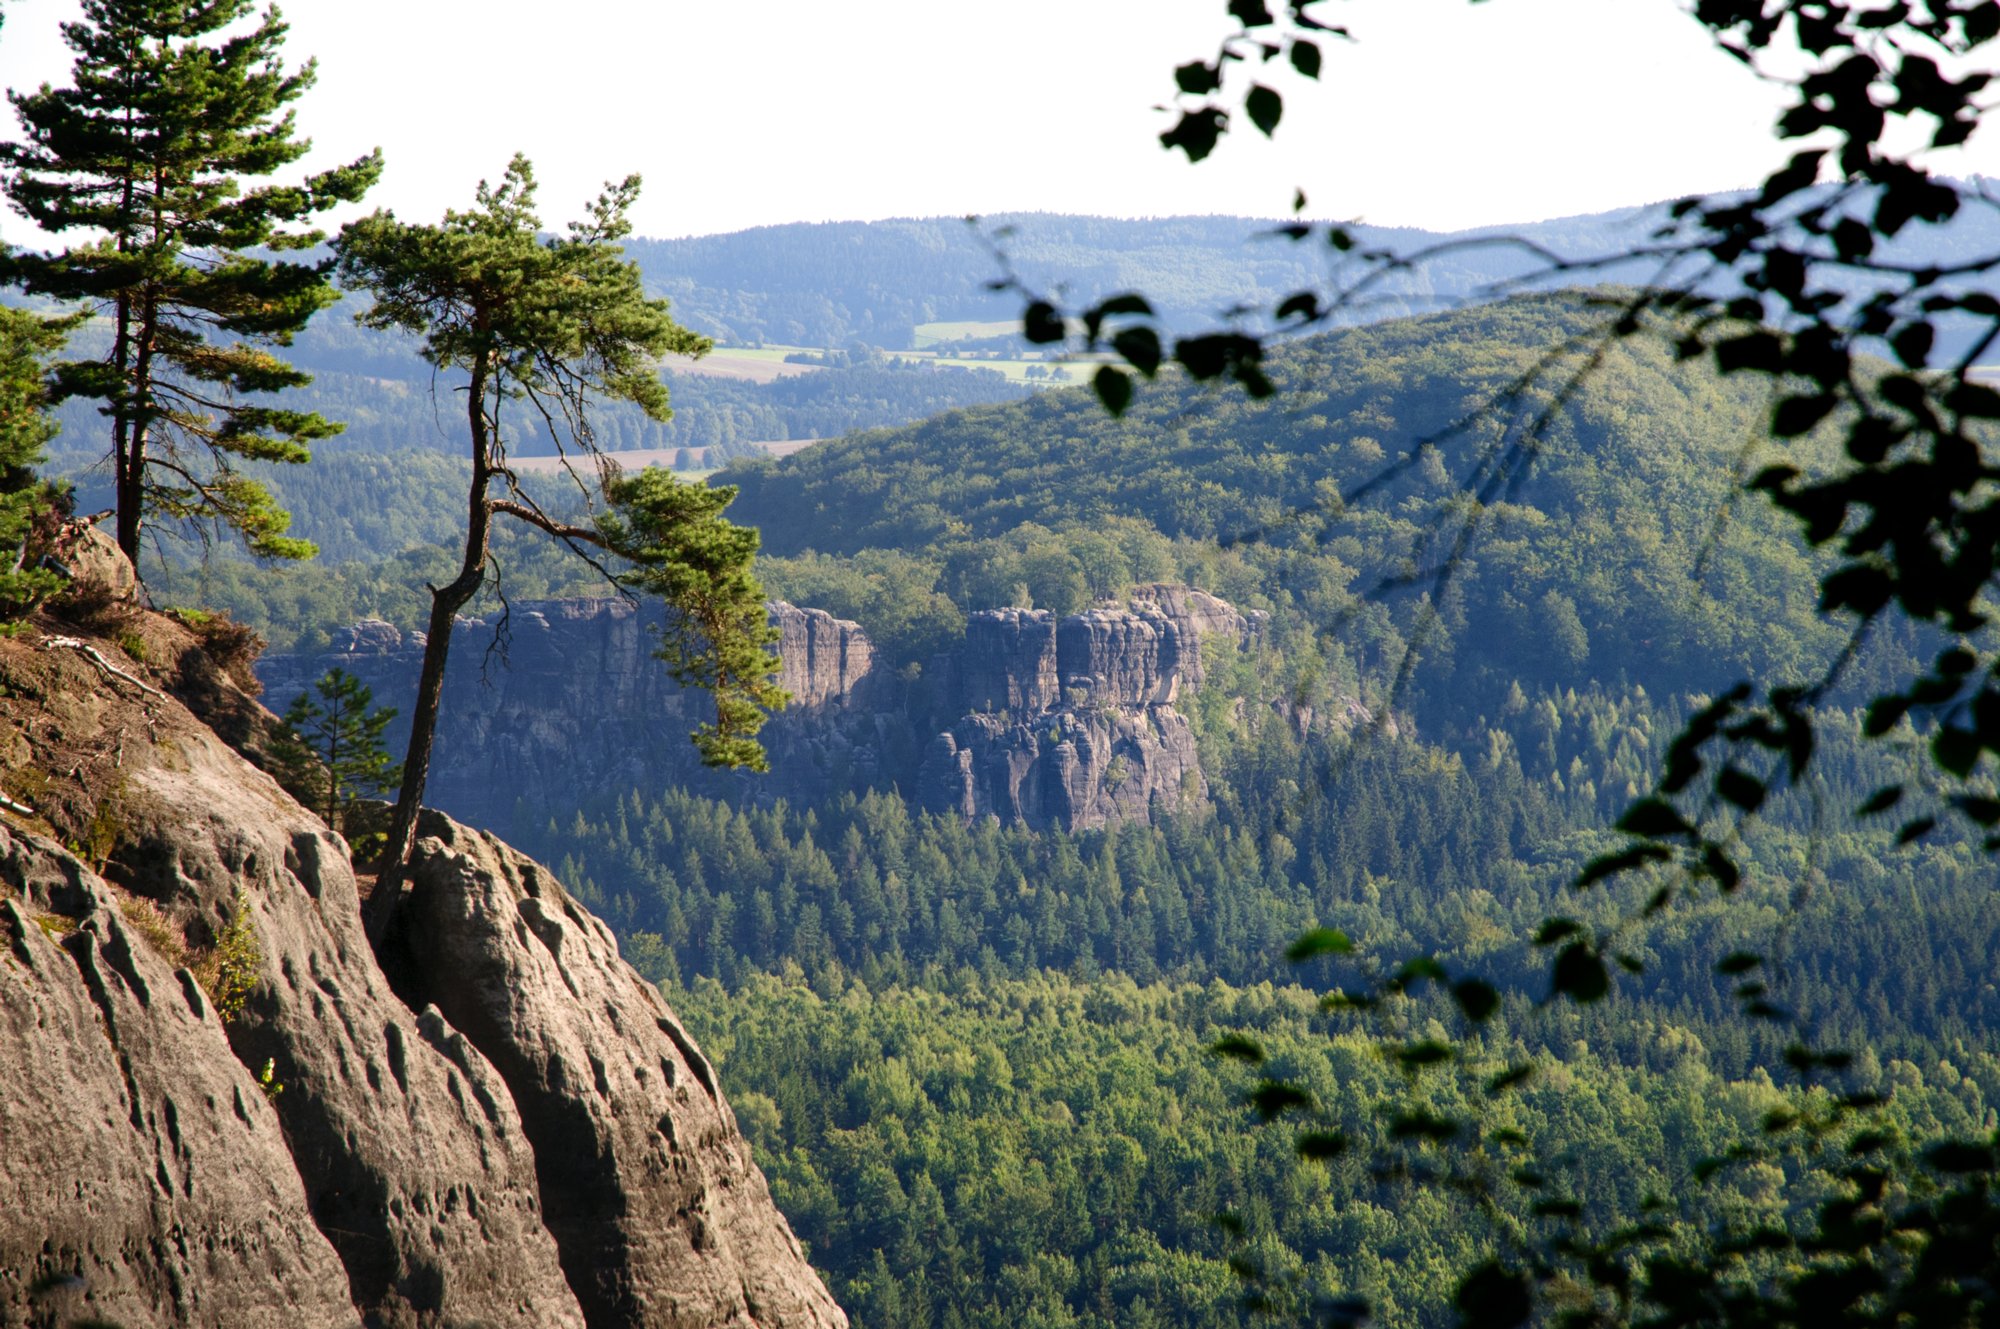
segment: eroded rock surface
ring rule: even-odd
[[[130,1325],[578,1326],[845,1324],[796,1249],[724,1108],[690,1117],[683,1138],[660,1136],[653,1155],[623,1172],[620,1210],[586,1213],[564,1191],[556,1223],[542,1202],[545,1182],[569,1175],[571,1137],[539,1130],[569,1092],[595,1093],[590,1077],[514,1085],[494,1060],[510,1067],[581,1039],[558,974],[512,1022],[469,1039],[437,1005],[404,1000],[380,968],[359,927],[359,886],[343,844],[203,722],[209,714],[253,734],[269,717],[222,673],[184,626],[133,608],[82,627],[44,622],[0,646],[0,1325],[98,1316]],[[586,1041],[600,1060],[612,1057],[611,1006],[632,1011],[635,1049],[654,1065],[670,1014],[587,915],[567,924],[588,937],[595,1007]],[[715,1214],[716,1253],[683,1268],[664,1258],[627,1258],[621,1300],[605,1301],[594,1257],[573,1265],[566,1252],[634,1246],[631,1214]],[[547,941],[488,909],[462,921],[451,954],[535,973]],[[205,951],[233,953],[244,982],[239,1009],[222,1011],[194,975]],[[438,994],[457,992],[460,979],[445,968],[430,973]]]
[[[260,979],[231,1028],[232,1041],[246,1065],[270,1063],[286,1091],[275,1100],[315,1217],[342,1256],[356,1306],[385,1323],[583,1324],[540,1216],[534,1157],[512,1104],[490,1065],[432,1013],[407,1007],[389,988],[360,929],[358,888],[344,846],[324,826],[217,740],[189,732],[177,741],[178,760],[142,765],[129,776],[119,843],[106,870],[131,891],[209,922],[212,934],[246,910],[256,939]]]
[[[233,1055],[221,1020],[189,973],[158,953],[122,916],[119,894],[53,842],[0,824],[0,1119],[0,1324],[23,1325],[92,1319],[128,1325],[241,1325],[359,1326],[343,1267],[315,1221],[276,1114],[257,1081]]]
[[[793,706],[816,709],[847,701],[855,694],[873,666],[873,647],[857,623],[837,618],[822,610],[796,607],[780,600],[770,604],[771,624],[779,630],[780,686],[793,696]]]
[[[972,708],[930,742],[914,785],[920,805],[973,818],[993,816],[1008,824],[1075,829],[1135,820],[1199,805],[1208,795],[1193,732],[1176,703],[1204,680],[1203,642],[1216,637],[1231,651],[1254,648],[1262,624],[1215,597],[1183,587],[1147,586],[1123,606],[1102,606],[1058,620],[1046,612],[1012,609],[970,615],[961,692]]]
[[[990,713],[973,713],[933,740],[917,784],[920,806],[957,812],[969,820],[992,815],[1007,824],[1065,828],[1088,827],[1137,820],[1200,803],[1208,795],[1192,732],[1185,717],[1165,705],[1124,709],[1058,710],[1021,720]]]
[[[969,709],[985,712],[1005,711],[1034,715],[1059,703],[1060,697],[1057,651],[1057,624],[1055,616],[1047,610],[1009,608],[968,614],[958,693]]]
[[[611,931],[574,901],[547,870],[494,839],[432,815],[422,825],[409,893],[389,942],[393,974],[411,1004],[432,1004],[496,1066],[519,1110],[540,1165],[544,1218],[590,1324],[682,1329],[731,1323],[839,1327],[846,1323],[778,1214],[707,1061],[654,988],[620,960]]]

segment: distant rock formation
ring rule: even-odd
[[[1048,611],[1008,609],[970,615],[956,693],[970,711],[933,739],[924,754],[915,788],[920,806],[1037,827],[1086,828],[1145,818],[1202,803],[1208,793],[1190,725],[1173,703],[1201,685],[1203,641],[1219,636],[1233,651],[1253,647],[1261,632],[1262,615],[1245,616],[1215,596],[1184,587],[1147,586],[1120,607],[1103,606],[1059,619]]]
[[[594,1329],[843,1329],[845,1322],[773,1205],[706,1060],[653,988],[619,960],[612,937],[547,872],[491,839],[434,816],[423,825],[411,902],[378,963],[359,927],[360,886],[343,842],[217,735],[221,729],[252,737],[275,722],[216,666],[187,627],[128,606],[106,625],[42,623],[0,645],[0,1049],[0,1325],[112,1322],[132,1326],[590,1326]],[[202,954],[231,956],[236,993],[200,980]]]
[[[1090,828],[1198,804],[1207,796],[1190,726],[1175,704],[1204,681],[1203,641],[1219,639],[1238,651],[1260,640],[1262,620],[1202,591],[1158,584],[1138,589],[1127,603],[1062,617],[1040,610],[1002,609],[971,614],[962,647],[930,661],[915,680],[880,666],[862,628],[821,611],[773,601],[770,618],[780,633],[781,682],[795,701],[764,730],[773,771],[757,776],[704,771],[685,735],[706,716],[707,698],[678,688],[650,656],[651,640],[663,622],[661,606],[606,599],[517,603],[504,619],[464,621],[454,641],[429,795],[431,803],[472,823],[504,831],[576,802],[579,791],[611,794],[678,783],[726,797],[808,801],[847,789],[899,787],[922,807],[1038,827]],[[371,620],[346,631],[325,653],[266,657],[257,670],[274,705],[288,701],[330,667],[340,666],[374,688],[377,705],[394,705],[413,690],[423,638]]]
[[[603,598],[518,602],[504,618],[461,620],[455,630],[427,802],[473,824],[503,831],[516,827],[516,804],[530,820],[597,790],[614,793],[676,781],[738,791],[753,777],[705,771],[687,735],[711,716],[707,695],[681,689],[652,656],[664,615],[659,602]],[[877,762],[875,738],[826,721],[831,713],[854,710],[873,675],[872,647],[857,624],[777,602],[771,616],[781,635],[781,684],[795,700],[766,736],[780,784],[808,771],[868,782]],[[421,665],[425,635],[402,632],[381,620],[364,620],[339,635],[328,650],[312,655],[267,655],[256,667],[267,698],[280,709],[331,667],[341,667],[372,688],[376,706],[407,706]],[[395,745],[407,741],[401,718],[389,736]]]

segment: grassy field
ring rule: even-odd
[[[783,363],[783,353],[801,348],[726,348],[718,348],[699,360],[671,356],[664,364],[670,373],[732,378],[764,383],[786,376],[818,372],[818,366]]]
[[[1095,366],[1092,362],[1072,361],[1059,365],[1039,359],[1013,358],[952,358],[928,350],[888,352],[890,358],[919,363],[932,363],[948,368],[979,368],[995,370],[1011,381],[1034,386],[1072,386],[1086,383]],[[670,361],[669,371],[694,373],[717,372],[766,382],[785,373],[814,372],[817,367],[784,363],[784,356],[801,352],[824,354],[824,348],[768,344],[761,347],[721,347],[699,362]],[[1068,370],[1069,380],[1051,383],[1045,378],[1027,376],[1031,366],[1046,371],[1060,367]],[[981,327],[985,324],[937,324],[930,327]]]
[[[995,321],[953,321],[935,322],[918,325],[914,330],[914,340],[917,350],[930,350],[939,344],[965,339],[978,339],[1007,335],[1019,329],[1019,320]]]
[[[720,468],[709,464],[709,449],[705,447],[638,449],[605,454],[627,471],[656,466],[671,468],[682,452],[686,452],[693,464],[689,469],[676,471],[683,478],[702,478]],[[516,470],[537,474],[560,474],[563,468],[563,460],[555,456],[530,456],[526,457],[510,457],[509,462]],[[821,440],[814,438],[752,442],[746,445],[776,456],[788,456]],[[572,463],[586,475],[592,469],[589,460],[578,458]]]

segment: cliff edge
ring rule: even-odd
[[[812,804],[844,791],[899,788],[923,809],[1040,828],[1087,829],[1200,807],[1208,793],[1185,706],[1206,679],[1205,646],[1255,653],[1264,639],[1265,617],[1184,585],[1145,585],[1121,601],[1063,617],[1044,610],[1006,609],[972,612],[963,639],[915,671],[879,658],[861,625],[817,609],[770,602],[770,621],[779,634],[780,684],[795,700],[762,731],[773,769],[762,775],[704,770],[685,736],[710,713],[708,697],[679,688],[651,655],[665,613],[659,603],[601,599],[516,602],[503,618],[464,619],[447,674],[429,798],[434,805],[479,826],[530,836],[552,816],[568,817],[578,790],[594,797],[675,785],[722,798]],[[346,628],[325,651],[266,656],[257,674],[280,703],[306,690],[327,668],[339,667],[372,688],[378,704],[412,695],[422,659],[423,636],[374,619]]]
[[[250,762],[269,726],[244,664],[214,633],[135,608],[121,593],[97,595],[0,643],[0,1141],[0,1324],[169,1326],[756,1326],[840,1329],[846,1323],[775,1207],[706,1060],[653,988],[619,959],[612,936],[543,869],[496,841],[436,816],[425,821],[410,903],[378,962],[359,928],[361,888],[343,842]]]

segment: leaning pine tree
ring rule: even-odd
[[[24,131],[23,141],[0,145],[1,188],[15,208],[52,236],[81,232],[89,239],[58,253],[9,255],[9,276],[26,290],[97,311],[111,326],[102,356],[57,364],[53,396],[98,399],[110,423],[118,544],[136,563],[143,522],[150,513],[232,529],[260,556],[310,557],[311,543],[285,536],[289,519],[264,486],[238,469],[242,461],[304,463],[311,443],[340,429],[317,414],[273,408],[268,395],[310,380],[274,352],[337,297],[324,262],[295,262],[267,255],[317,245],[324,234],[295,225],[337,204],[357,200],[381,173],[378,152],[297,183],[242,187],[299,159],[310,149],[287,107],[313,83],[313,63],[288,73],[279,54],[286,28],[273,8],[244,31],[252,0],[85,0],[82,20],[62,27],[75,56],[72,86],[9,94]]]
[[[510,518],[561,542],[622,584],[662,596],[673,625],[660,653],[678,680],[710,688],[717,702],[717,720],[694,737],[710,764],[762,767],[755,735],[768,711],[783,704],[760,587],[751,572],[757,537],[721,517],[732,491],[696,489],[657,472],[626,480],[594,444],[588,410],[599,399],[632,402],[656,420],[670,415],[657,360],[666,353],[702,354],[710,342],[671,320],[666,302],[645,296],[638,271],[617,244],[630,230],[625,216],[639,189],[637,176],[608,189],[564,236],[544,236],[535,209],[531,164],[517,155],[498,186],[481,183],[472,210],[448,212],[440,225],[413,225],[382,211],[345,226],[335,245],[341,281],[374,297],[363,324],[420,335],[424,359],[440,369],[462,372],[471,467],[464,552],[458,575],[432,592],[432,607],[403,777],[369,921],[371,939],[380,942],[396,904],[427,781],[454,618],[488,580],[494,518]],[[528,417],[549,427],[562,454],[595,460],[610,510],[594,525],[575,525],[550,515],[520,486],[510,466],[501,407],[525,400]],[[599,551],[632,566],[618,575],[596,560]]]

